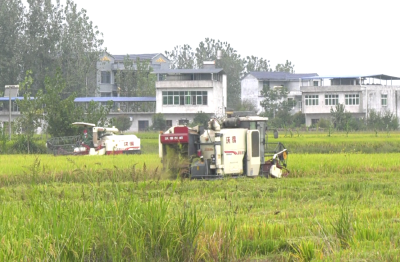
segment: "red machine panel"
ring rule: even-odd
[[[166,144],[184,143],[188,143],[189,139],[188,131],[188,127],[185,126],[179,127],[178,126],[174,128],[174,132],[176,133],[169,133],[160,135],[161,143]]]
[[[161,143],[166,144],[183,143],[188,143],[189,140],[187,132],[186,134],[180,133],[176,133],[174,134],[162,134],[161,137]]]

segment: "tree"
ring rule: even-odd
[[[165,51],[166,56],[171,60],[171,68],[174,69],[190,69],[195,68],[197,67],[195,54],[191,47],[189,45],[185,44],[182,46],[175,46],[173,50],[169,52]]]
[[[23,14],[24,16],[23,6],[20,0],[9,0],[5,1],[0,1],[0,96],[3,96],[5,85],[9,85],[16,84],[23,79],[24,75],[21,75],[22,70],[21,65],[21,48],[19,38],[24,25],[23,22]]]
[[[112,122],[113,126],[115,126],[120,131],[124,131],[128,130],[131,126],[131,124],[130,117],[123,115],[119,115],[121,116],[114,117]]]
[[[90,92],[93,93],[96,87],[95,77],[96,65],[99,55],[103,51],[101,47],[103,40],[99,39],[101,35],[88,18],[84,9],[78,10],[76,5],[71,0],[67,0],[65,8],[58,3],[53,5],[51,0],[27,0],[25,8],[21,0],[0,1],[0,91],[4,91],[4,85],[20,82],[24,77],[26,71],[31,70],[33,80],[30,91],[33,95],[39,90],[43,90],[46,76],[54,77],[57,68],[62,68],[63,77],[66,81],[65,96],[74,92],[80,95],[86,95]]]
[[[263,114],[271,118],[275,118],[275,114],[277,113],[279,109],[283,111],[288,111],[289,109],[286,102],[285,101],[289,92],[285,86],[279,87],[271,87],[268,85],[264,85],[261,94],[264,98],[260,103],[263,108],[265,113]]]
[[[398,119],[392,112],[388,111],[385,111],[382,115],[382,113],[372,109],[368,111],[367,127],[371,130],[379,130],[377,129],[386,130],[394,130],[398,129]]]
[[[161,131],[165,130],[167,126],[166,123],[164,116],[162,113],[157,113],[153,115],[152,119],[153,125],[152,123],[151,129],[159,131]]]
[[[245,60],[245,69],[246,73],[252,72],[255,71],[272,71],[271,67],[270,69],[269,61],[263,58],[259,58],[254,56],[247,56]]]
[[[247,99],[242,99],[240,104],[237,108],[238,111],[252,111],[256,113],[257,113],[258,109],[257,107],[257,103],[255,101],[245,98]]]
[[[36,97],[31,100],[31,87],[33,80],[31,76],[31,72],[28,71],[24,81],[20,85],[20,89],[23,93],[23,100],[16,100],[18,106],[20,111],[21,115],[17,120],[17,125],[20,130],[26,137],[28,155],[30,152],[30,145],[32,138],[36,132],[37,128],[41,126],[43,119],[43,114],[42,91],[37,92]]]
[[[302,112],[298,112],[296,113],[292,116],[293,118],[293,125],[296,127],[302,127],[300,126],[305,125],[305,114],[302,113]]]
[[[85,122],[90,123],[94,123],[97,126],[106,126],[108,123],[107,115],[108,115],[113,105],[113,101],[109,100],[106,105],[103,105],[97,102],[91,101],[89,103],[86,110],[84,109],[82,110],[86,112],[83,115],[83,120],[81,116],[81,119]]]
[[[198,125],[202,126],[207,127],[211,117],[210,118],[210,114],[205,113],[201,111],[197,112],[193,120],[193,125]]]
[[[333,123],[335,128],[339,130],[344,130],[348,129],[348,126],[350,121],[352,117],[350,113],[345,111],[345,107],[344,104],[337,104],[335,107],[330,109],[331,116],[332,120],[332,124]]]
[[[130,55],[126,55],[123,60],[124,68],[123,70],[119,69],[118,70],[116,74],[116,80],[120,94],[120,95],[125,96],[132,97],[136,96],[136,92],[135,88],[136,86],[134,74],[134,61],[128,57]]]
[[[77,129],[70,125],[82,118],[83,112],[82,107],[75,107],[74,100],[76,96],[75,92],[66,98],[62,97],[62,93],[66,86],[66,83],[62,76],[61,70],[59,68],[54,77],[46,77],[45,82],[45,91],[43,99],[45,106],[45,119],[47,122],[47,132],[52,136],[56,137],[65,136],[69,136],[77,134]]]
[[[228,43],[217,40],[206,38],[204,42],[200,42],[199,46],[196,50],[196,60],[198,67],[202,66],[204,61],[212,60],[216,60],[216,66],[223,69],[227,76],[227,107],[236,108],[240,104],[241,98],[241,84],[240,80],[243,75],[244,71],[244,61],[234,48]],[[219,50],[221,53],[221,58],[217,61],[217,53]]]
[[[275,72],[285,72],[294,74],[295,73],[294,68],[295,65],[291,65],[293,64],[289,61],[287,59],[285,64],[277,64],[275,68]]]

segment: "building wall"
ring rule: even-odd
[[[203,80],[191,81],[156,81],[156,112],[171,116],[176,115],[173,119],[174,121],[180,119],[184,114],[191,121],[192,121],[196,113],[200,111],[214,115],[224,115],[226,104],[226,75],[223,74],[222,81]],[[207,105],[163,105],[163,91],[207,91]]]
[[[261,112],[262,111],[262,107],[260,106],[259,99],[259,89],[260,91],[259,83],[258,79],[253,76],[249,74],[241,80],[241,98],[242,100],[246,99],[251,102],[257,106],[257,113]]]
[[[353,115],[353,117],[360,118],[366,118],[368,111],[373,110],[383,113],[389,111],[393,113],[397,116],[400,116],[400,86],[394,86],[372,85],[365,86],[355,85],[340,85],[335,86],[313,86],[301,87],[302,96],[303,112],[306,117],[306,125],[311,126],[313,119],[330,118],[330,110],[336,106],[327,104],[326,103],[325,95],[338,95],[338,104],[345,104],[345,110]],[[345,100],[346,94],[359,94],[359,105],[346,105]],[[306,105],[306,95],[313,95],[318,96],[318,105]],[[382,104],[383,95],[386,96],[386,105]]]
[[[95,95],[96,96],[101,96],[102,91],[103,92],[111,92],[115,89],[114,86],[115,81],[114,76],[112,72],[112,67],[114,63],[115,62],[113,57],[108,55],[104,55],[97,63],[96,81],[97,83],[98,89]],[[101,72],[103,71],[110,72],[110,83],[102,83],[101,80]]]

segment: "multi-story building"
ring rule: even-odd
[[[154,70],[153,73],[157,75],[156,86],[156,113],[162,113],[167,121],[168,126],[180,124],[185,124],[193,120],[193,119],[198,112],[203,112],[211,115],[224,115],[227,102],[227,77],[222,68],[215,68],[215,61],[205,62],[203,69],[166,69]]]
[[[105,53],[100,59],[97,63],[97,67],[96,80],[97,89],[96,93],[91,95],[97,96],[108,97],[114,97],[118,96],[118,87],[116,81],[116,75],[119,70],[125,70],[124,64],[124,60],[127,58],[133,62],[133,70],[137,69],[136,61],[138,59],[142,61],[149,61],[150,66],[155,70],[164,70],[170,68],[170,62],[162,53],[146,54],[117,55],[112,55]]]
[[[288,101],[292,100],[292,103],[289,103],[295,105],[291,112],[293,113],[301,111],[301,91],[300,93],[301,78],[308,77],[319,76],[315,73],[307,74],[295,74],[283,72],[269,72],[261,71],[259,72],[251,72],[246,75],[241,81],[241,97],[242,101],[246,99],[247,100],[257,106],[257,113],[263,112],[263,108],[261,107],[260,102],[264,100],[261,92],[265,86],[269,86],[270,88],[274,88],[285,87],[289,91],[288,98],[287,96]]]
[[[330,118],[330,110],[338,104],[343,104],[347,112],[351,113],[353,117],[366,119],[370,110],[374,110],[383,113],[388,110],[396,116],[400,116],[400,86],[392,84],[400,78],[381,74],[378,75],[365,75],[343,76],[316,76],[302,77],[300,90],[302,97],[302,111],[306,117],[306,125],[309,126],[316,123],[322,118]]]

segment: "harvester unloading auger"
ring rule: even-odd
[[[99,155],[122,154],[140,154],[141,152],[140,139],[135,135],[116,135],[116,133],[120,131],[114,127],[98,127],[91,123],[80,122],[76,122],[71,125],[83,127],[85,128],[84,135],[64,137],[56,137],[48,140],[46,144],[49,152],[55,155]]]
[[[287,167],[288,152],[282,143],[267,143],[266,138],[267,122],[268,118],[256,116],[248,116],[244,117],[236,117],[226,118],[222,120],[213,119],[209,121],[207,130],[200,126],[192,128],[185,126],[174,126],[170,128],[159,137],[159,154],[166,169],[178,169],[183,173],[191,178],[202,179],[206,179],[221,178],[225,176],[245,176],[252,177],[259,176],[280,178],[289,174]]]

